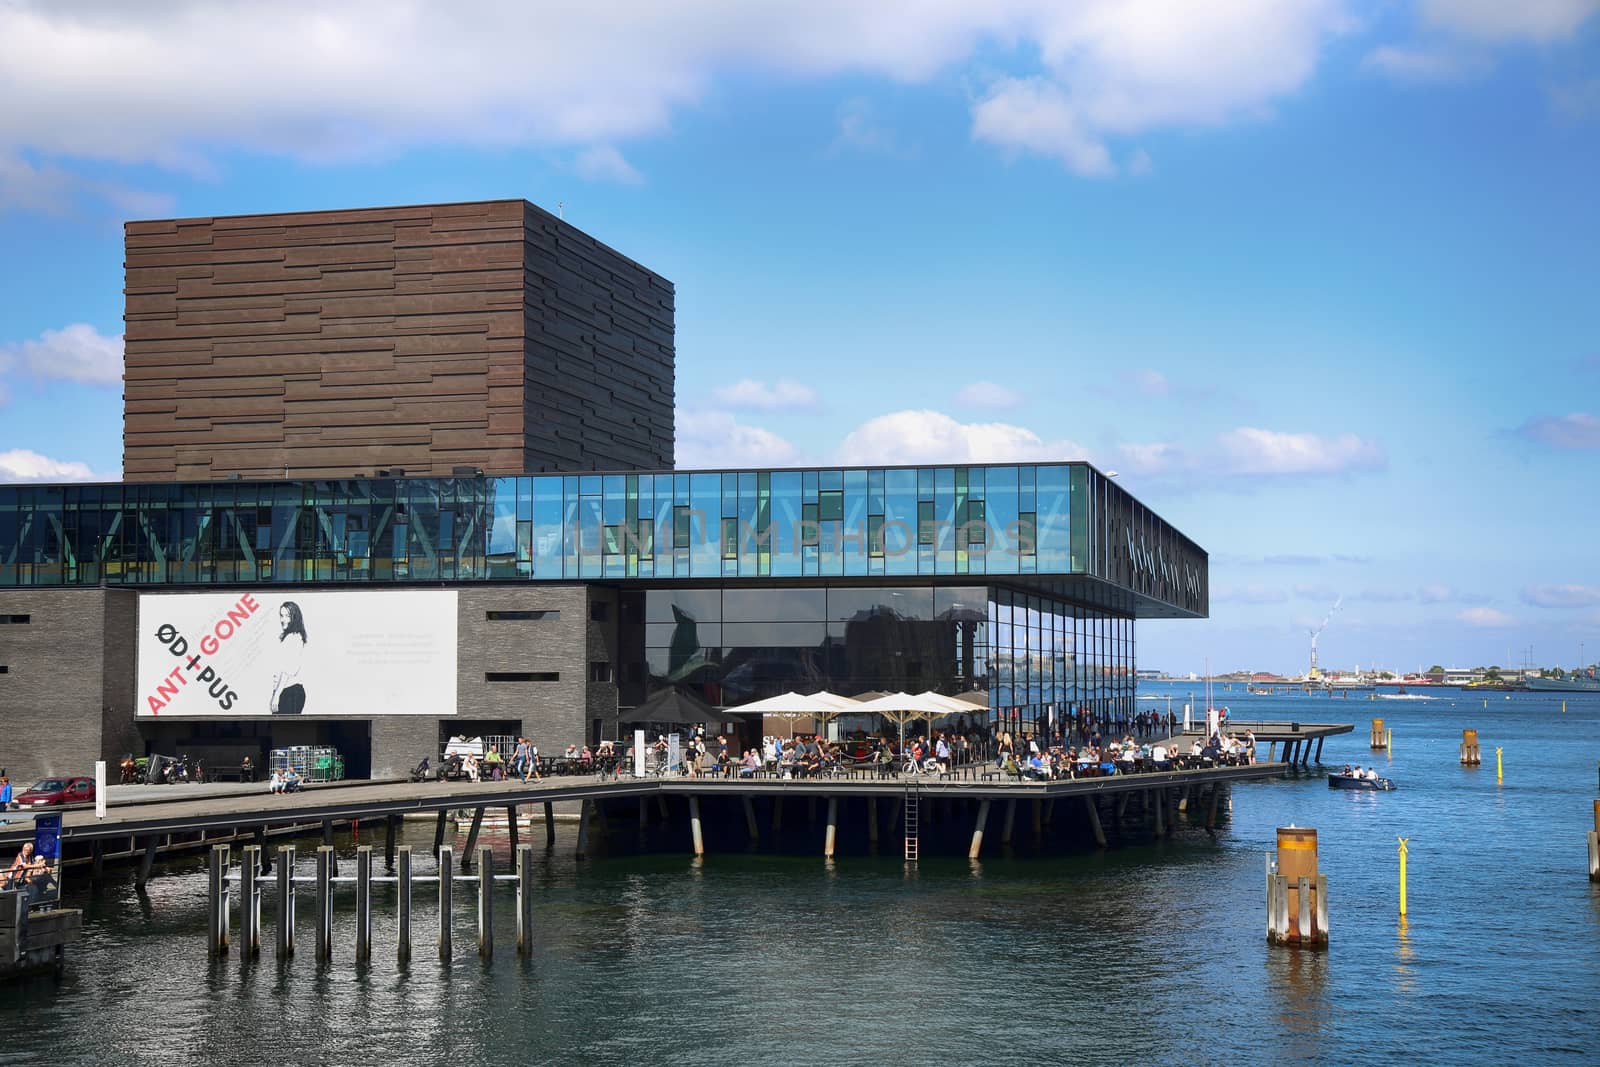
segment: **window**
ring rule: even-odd
[[[611,667],[610,663],[597,661],[589,663],[589,682],[602,683],[611,682]]]
[[[31,623],[31,615],[27,614],[7,614],[5,615],[0,615],[0,624],[27,624]]]
[[[513,611],[486,611],[486,620],[491,621],[560,621],[560,610],[515,610]]]
[[[559,680],[559,672],[486,672],[485,677],[486,682],[554,682]]]
[[[8,665],[0,665],[0,674],[9,674],[9,669]]]
[[[727,560],[734,560],[738,559],[739,530],[737,518],[723,518],[721,522],[722,532],[722,559]]]
[[[595,602],[590,604],[590,620],[598,622],[603,622],[607,620],[608,614],[608,606],[606,602]]]

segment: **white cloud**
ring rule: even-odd
[[[972,136],[977,140],[1057,159],[1073,173],[1087,177],[1102,177],[1116,173],[1107,147],[1090,127],[1065,89],[1042,78],[1019,79],[1005,78],[993,83],[987,96],[973,107]]]
[[[638,185],[643,183],[644,178],[622,155],[617,149],[609,145],[600,145],[588,148],[578,153],[573,164],[573,171],[586,180]]]
[[[1487,628],[1507,627],[1515,624],[1515,620],[1504,612],[1488,607],[1476,607],[1460,610],[1455,616],[1457,620],[1472,626]]]
[[[1224,586],[1219,588],[1213,588],[1210,598],[1213,603],[1268,604],[1285,603],[1288,599],[1288,592],[1276,586],[1254,585],[1247,585],[1239,587]]]
[[[0,345],[0,373],[17,370],[41,379],[58,379],[97,385],[121,384],[123,371],[123,341],[121,335],[110,336],[101,334],[92,326],[78,322],[58,330],[45,330],[38,339]]]
[[[1379,469],[1386,465],[1386,456],[1378,445],[1352,434],[1329,436],[1306,433],[1287,433],[1249,427],[1243,427],[1218,435],[1223,469],[1235,475],[1285,475],[1332,474],[1355,470]]]
[[[1516,432],[1525,438],[1558,448],[1575,450],[1600,448],[1600,417],[1587,413],[1573,413],[1563,416],[1551,416],[1532,419],[1522,425]]]
[[[829,149],[831,153],[847,149],[896,157],[902,157],[911,154],[892,130],[883,124],[870,101],[862,97],[855,97],[841,104],[838,113],[838,131]]]
[[[784,411],[811,410],[819,406],[818,392],[812,387],[789,380],[780,380],[770,386],[764,382],[752,379],[743,379],[729,386],[715,390],[714,395],[722,406],[741,410]]]
[[[1365,69],[1400,82],[1423,83],[1441,83],[1465,81],[1485,75],[1492,69],[1493,63],[1486,57],[1449,48],[1414,48],[1387,45],[1374,48],[1365,58],[1362,65]]]
[[[86,464],[81,462],[57,460],[26,449],[13,449],[0,452],[0,482],[25,482],[42,481],[47,482],[116,480],[116,475],[98,475]]]
[[[711,469],[797,466],[804,457],[795,446],[780,436],[764,429],[740,423],[731,413],[715,411],[679,411],[676,416],[676,468],[681,469]]]
[[[1465,36],[1488,41],[1524,40],[1546,42],[1570,36],[1590,17],[1600,10],[1600,0],[1421,0],[1420,9],[1423,20],[1432,26]]]
[[[1574,608],[1600,605],[1600,586],[1594,586],[1575,584],[1547,584],[1528,587],[1523,590],[1521,595],[1524,602],[1534,606],[1554,608]]]
[[[214,155],[229,149],[285,154],[308,161],[384,156],[422,144],[499,146],[541,144],[584,148],[591,164],[613,179],[628,172],[602,147],[668,130],[675,110],[702,102],[722,80],[757,72],[767,77],[809,79],[843,75],[917,83],[996,48],[1037,52],[1049,77],[1037,81],[997,80],[973,107],[974,134],[1008,146],[1055,155],[1083,173],[1110,173],[1107,139],[1161,126],[1212,124],[1254,114],[1306,82],[1325,40],[1345,26],[1345,0],[1216,0],[1202,5],[1163,0],[994,0],[983,4],[922,0],[890,5],[843,0],[688,0],[667,6],[648,0],[617,0],[603,5],[523,3],[519,0],[461,0],[447,5],[408,0],[281,0],[268,6],[173,0],[160,4],[60,5],[41,0],[0,2],[1,154],[145,163],[205,174]],[[878,141],[875,128],[845,116],[841,133]]]
[[[137,190],[114,182],[87,179],[54,165],[36,165],[18,156],[6,153],[4,142],[0,140],[0,213],[10,210],[27,211],[53,215],[67,214],[83,198],[97,198],[107,202],[121,213],[147,217],[171,213],[174,199],[168,195]]]
[[[1021,392],[988,381],[976,381],[962,388],[956,395],[956,402],[963,407],[972,407],[991,410],[1005,410],[1015,408],[1023,404],[1025,398]]]
[[[1080,445],[1064,440],[1047,442],[1028,428],[1002,423],[962,423],[941,412],[906,410],[871,419],[846,435],[837,452],[840,464],[999,463],[1033,461],[1063,461],[1083,458],[1084,452]]]

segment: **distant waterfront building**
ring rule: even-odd
[[[1132,713],[1136,664],[1134,619],[1204,617],[1208,610],[1207,553],[1087,463],[672,471],[672,284],[523,201],[128,224],[127,481],[118,484],[0,485],[0,718],[12,777],[84,771],[98,757],[190,753],[217,765],[291,746],[338,748],[349,776],[398,776],[450,736],[534,737],[546,752],[612,735],[627,709],[672,686],[724,707],[790,690],[985,692],[992,716],[1020,730],[1047,730],[1078,710]]]

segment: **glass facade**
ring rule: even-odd
[[[0,486],[0,586],[303,583],[546,580],[580,581],[882,579],[1010,575],[1046,587],[1052,577],[1098,577],[1128,596],[1098,605],[1126,614],[1203,615],[1205,610],[1205,554],[1085,463],[896,468],[542,475],[499,478],[387,479],[149,484]]]
[[[1033,730],[1084,711],[1103,719],[1132,711],[1135,681],[1132,621],[1010,588],[982,586],[829,586],[809,588],[745,587],[651,589],[624,595],[623,628],[623,659],[647,663],[648,685],[635,698],[671,685],[688,689],[715,705],[733,705],[793,690],[808,692],[824,689],[850,696],[870,691],[986,691],[995,713]]]

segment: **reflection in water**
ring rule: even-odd
[[[1416,992],[1416,970],[1414,964],[1414,952],[1406,918],[1400,915],[1396,932],[1395,967],[1398,992],[1407,994]]]
[[[1328,952],[1289,947],[1274,947],[1270,954],[1274,959],[1267,969],[1276,994],[1276,1015],[1286,1040],[1281,1047],[1287,1062],[1308,1062],[1319,1058],[1323,1046],[1321,1038],[1330,1021],[1326,984],[1328,960]]]

